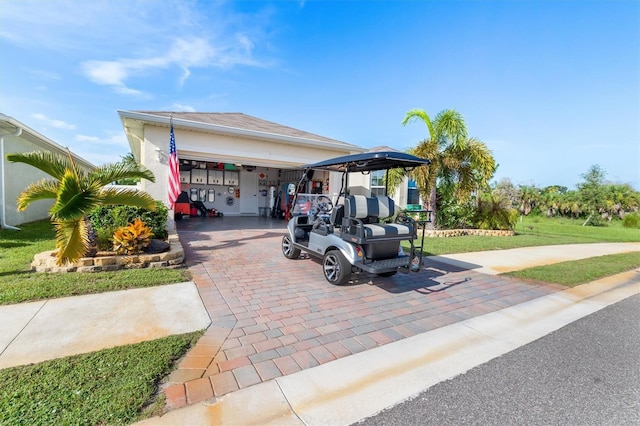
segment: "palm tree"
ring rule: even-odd
[[[75,164],[70,152],[67,157],[41,151],[27,153],[16,153],[7,155],[8,161],[28,164],[48,174],[53,178],[30,184],[18,197],[17,204],[18,210],[25,210],[32,202],[45,199],[54,199],[55,201],[49,211],[52,222],[56,230],[57,264],[72,263],[85,255],[89,248],[88,225],[85,217],[93,208],[103,205],[126,205],[137,206],[155,211],[155,201],[149,194],[132,189],[105,188],[108,184],[126,178],[140,178],[155,181],[153,173],[142,166],[123,162],[101,166],[87,173]]]
[[[520,185],[519,189],[520,195],[519,201],[520,205],[518,208],[519,213],[524,216],[529,215],[534,208],[539,205],[540,193],[539,189],[534,186],[524,185]]]
[[[424,110],[418,109],[408,111],[402,123],[404,125],[417,120],[425,123],[429,133],[429,137],[418,144],[415,148],[411,149],[412,154],[421,157],[431,159],[431,164],[417,168],[411,172],[423,199],[429,200],[429,207],[433,212],[433,216],[436,217],[436,189],[439,180],[446,185],[452,185],[455,189],[456,198],[460,201],[468,200],[472,193],[483,187],[487,186],[497,167],[489,149],[484,143],[475,138],[469,138],[463,116],[455,110],[451,109],[442,111],[432,120]]]

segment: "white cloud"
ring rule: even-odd
[[[78,134],[80,135],[76,135],[75,140],[82,142],[99,142],[100,140],[100,138],[94,136],[90,136],[84,135]]]
[[[180,78],[179,83],[180,87],[182,87],[191,74],[190,70],[187,68],[182,66],[183,74]]]
[[[121,159],[130,149],[126,135],[122,132],[108,132],[105,137],[79,134],[74,137],[74,141],[69,144],[70,149],[76,154],[96,165],[119,162]]]
[[[169,51],[165,55],[136,58],[121,59],[110,61],[92,60],[82,63],[82,71],[89,80],[97,84],[112,86],[117,93],[129,95],[141,95],[140,91],[129,87],[126,82],[133,77],[146,74],[150,72],[175,66],[181,68],[183,72],[178,82],[182,86],[191,74],[190,67],[198,67],[202,68],[213,67],[225,68],[236,65],[261,65],[251,57],[254,44],[245,34],[236,38],[236,43],[214,47],[209,40],[201,37],[183,38],[174,39]]]
[[[32,117],[39,120],[44,122],[46,124],[56,128],[67,130],[72,130],[76,128],[76,126],[72,124],[67,123],[61,120],[52,119],[41,113],[32,114]]]
[[[174,103],[172,107],[172,109],[176,111],[187,112],[194,112],[197,110],[193,107],[188,105],[178,104],[180,103]]]
[[[61,78],[59,74],[46,70],[36,69],[32,69],[28,71],[33,75],[46,80],[60,80]]]
[[[233,3],[221,2],[189,2],[182,0],[158,0],[118,2],[109,1],[38,0],[2,1],[0,38],[11,43],[30,48],[51,50],[64,53],[66,57],[78,62],[84,76],[95,84],[110,86],[116,93],[139,96],[144,93],[130,81],[136,77],[149,77],[161,70],[177,67],[183,71],[177,78],[180,87],[189,79],[193,68],[225,68],[237,65],[262,66],[267,64],[253,58],[256,44],[265,37],[262,28],[269,21],[268,6],[252,15],[235,11]]]
[[[106,150],[117,148],[129,148],[128,141],[124,133],[115,133],[113,134],[109,134],[105,137],[94,136],[79,134],[75,136],[74,140],[80,142],[89,142],[92,146],[104,148]]]

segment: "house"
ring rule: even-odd
[[[41,200],[34,202],[24,211],[18,212],[17,207],[17,196],[31,184],[51,176],[31,166],[21,163],[11,163],[6,160],[6,154],[37,151],[47,151],[62,155],[68,155],[67,149],[15,119],[0,113],[0,204],[1,228],[17,229],[16,225],[48,218],[48,212],[54,200]],[[76,155],[71,155],[78,166],[86,170],[92,170],[96,166]]]
[[[285,199],[291,187],[295,188],[302,174],[301,166],[334,157],[364,152],[364,148],[241,113],[164,112],[153,111],[118,111],[123,126],[135,159],[154,173],[157,182],[141,181],[141,189],[167,204],[168,158],[171,119],[173,123],[183,192],[187,192],[191,201],[202,201],[207,209],[215,208],[226,215],[264,216]],[[317,172],[305,190],[309,192],[326,194],[335,197],[339,193],[341,180],[339,175],[334,176],[329,172]],[[369,175],[361,179],[358,184],[364,188],[370,188]]]

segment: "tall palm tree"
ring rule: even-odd
[[[414,108],[407,113],[401,124],[405,125],[414,121],[423,121],[427,128],[429,136],[412,149],[411,153],[417,156],[430,159],[432,164],[416,168],[412,173],[422,197],[429,200],[429,208],[433,211],[434,219],[437,213],[436,198],[436,190],[439,178],[443,183],[454,186],[456,196],[460,202],[468,200],[472,193],[482,187],[486,187],[495,172],[497,166],[491,152],[485,144],[476,138],[469,138],[463,116],[455,110],[451,109],[442,111],[432,120],[424,110]]]
[[[155,181],[153,173],[140,165],[123,162],[101,166],[92,171],[86,172],[75,164],[70,152],[66,157],[43,151],[35,151],[28,153],[16,153],[7,155],[8,161],[28,164],[48,174],[53,178],[30,184],[18,197],[17,204],[18,210],[25,210],[32,202],[45,199],[54,199],[55,201],[49,211],[52,222],[56,230],[57,264],[72,263],[85,255],[89,248],[88,224],[85,217],[93,208],[103,205],[128,205],[141,207],[155,211],[155,201],[149,194],[132,189],[106,188],[105,186],[115,181],[127,178],[140,178]]]

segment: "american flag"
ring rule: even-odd
[[[175,139],[173,124],[172,118],[170,121],[170,143],[168,165],[169,165],[168,188],[168,200],[170,209],[173,209],[176,201],[181,192],[181,188],[179,168]]]

